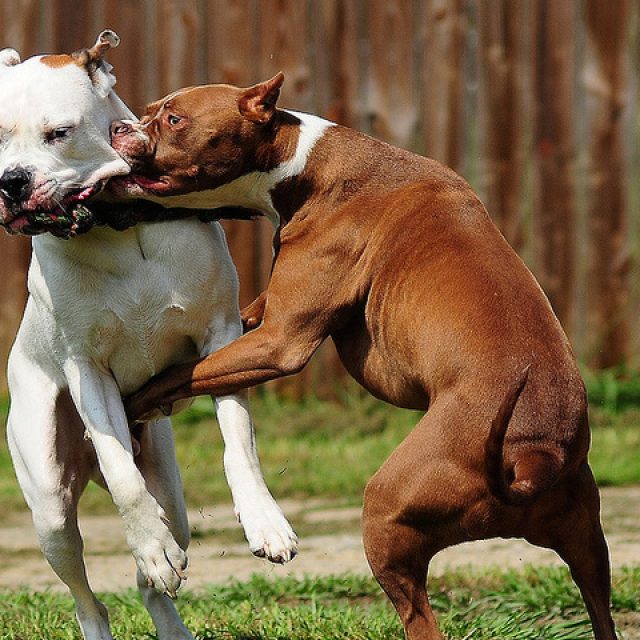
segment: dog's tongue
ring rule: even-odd
[[[134,175],[130,176],[133,181],[137,184],[144,189],[151,190],[164,190],[167,186],[166,182],[159,180],[157,180],[140,175]]]

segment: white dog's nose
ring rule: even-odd
[[[33,175],[31,171],[23,167],[19,167],[11,170],[6,170],[0,178],[0,193],[7,202],[17,204],[26,199],[32,181]]]

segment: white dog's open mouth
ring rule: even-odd
[[[86,186],[68,192],[59,203],[52,202],[52,206],[42,207],[29,201],[19,208],[8,208],[1,217],[0,224],[8,233],[33,236],[48,232],[58,237],[67,239],[84,232],[93,226],[92,213],[81,204],[102,189],[102,182],[94,185]]]

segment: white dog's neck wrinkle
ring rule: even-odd
[[[316,144],[328,128],[335,125],[331,122],[314,115],[292,111],[286,111],[300,120],[300,132],[295,152],[293,157],[267,172],[257,171],[242,176],[216,189],[199,191],[177,196],[149,198],[165,206],[185,206],[191,208],[213,209],[225,206],[233,206],[259,210],[267,216],[276,227],[281,219],[272,199],[272,191],[280,182],[299,175],[304,171],[309,157]]]

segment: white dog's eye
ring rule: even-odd
[[[69,125],[65,127],[57,127],[49,131],[45,134],[46,141],[50,144],[68,137],[72,129]]]

